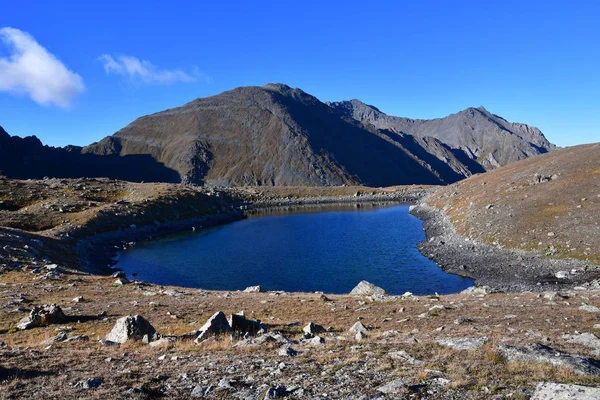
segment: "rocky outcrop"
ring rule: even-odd
[[[67,317],[63,312],[60,306],[53,304],[47,305],[37,306],[32,309],[28,317],[22,319],[19,323],[17,327],[22,330],[54,324],[60,324],[68,321]]]

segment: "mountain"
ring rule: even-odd
[[[262,87],[242,87],[211,97],[195,100],[183,106],[139,118],[115,134],[83,149],[85,154],[114,155],[148,154],[169,168],[178,171],[183,182],[223,185],[302,185],[313,186],[351,184],[363,184],[371,186],[384,186],[400,184],[440,184],[453,182],[471,174],[470,167],[458,159],[447,146],[433,138],[418,138],[365,126],[354,119],[345,117],[331,107],[299,89],[280,84],[269,84]],[[434,155],[429,149],[435,149]]]
[[[170,170],[147,155],[140,155],[121,157],[116,155],[110,156],[101,156],[90,154],[81,154],[82,148],[77,146],[68,146],[64,148],[57,148],[43,145],[37,137],[33,136],[22,138],[10,135],[0,126],[0,174],[14,179],[39,179],[47,176],[52,177],[72,178],[83,177],[108,177],[132,181],[141,181],[152,176],[154,181],[179,182],[179,175],[174,171]]]
[[[346,116],[379,129],[389,130],[393,132],[412,135],[419,138],[428,137],[433,137],[455,150],[459,150],[486,170],[491,169],[556,149],[556,147],[547,140],[539,129],[520,123],[511,123],[502,118],[487,111],[484,107],[470,108],[443,118],[428,120],[411,119],[386,115],[375,107],[365,104],[358,100],[352,100],[328,103],[334,109]]]
[[[290,186],[365,185],[374,187],[407,184],[448,184],[493,167],[553,149],[538,130],[521,124],[511,124],[481,109],[469,109],[442,119],[428,121],[412,120],[387,116],[375,108],[356,101],[332,103],[324,103],[299,89],[280,84],[270,84],[260,87],[240,87],[211,97],[197,99],[182,106],[139,118],[113,135],[83,148],[74,146],[59,148],[44,146],[36,137],[18,138],[0,130],[0,170],[9,177],[20,178],[103,176],[132,181],[154,181],[231,186],[258,185]]]

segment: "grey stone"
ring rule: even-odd
[[[201,397],[203,397],[212,391],[214,387],[213,385],[210,385],[206,386],[195,386],[190,395],[190,397],[196,398]]]
[[[325,343],[325,339],[319,336],[314,336],[313,338],[307,339],[305,341],[307,344],[315,346],[324,344]]]
[[[359,321],[357,321],[349,330],[349,332],[354,334],[361,333],[366,335],[367,333],[368,332],[366,327]]]
[[[156,347],[170,344],[175,342],[175,338],[173,337],[163,337],[159,339],[148,343],[149,346],[152,347]]]
[[[591,333],[583,333],[576,335],[563,335],[563,339],[564,339],[569,343],[579,344],[590,348],[594,349],[593,355],[597,356],[600,355],[600,339],[595,335]]]
[[[91,389],[98,388],[101,384],[103,380],[102,378],[97,377],[95,378],[89,378],[89,379],[78,382],[77,386],[81,387],[85,389]]]
[[[482,337],[480,338],[453,338],[441,339],[436,342],[438,345],[451,348],[457,350],[475,350],[487,343],[488,339],[487,337]]]
[[[398,394],[403,393],[406,387],[406,383],[404,379],[400,378],[399,378],[377,388],[377,392],[378,391],[385,394]]]
[[[284,397],[288,394],[288,392],[285,386],[281,385],[277,385],[277,386],[269,388],[264,398],[267,399],[272,399]]]
[[[232,330],[226,317],[223,312],[219,311],[212,315],[202,327],[197,331],[197,335],[195,340],[196,344],[202,341],[209,337],[232,332]]]
[[[218,386],[218,388],[223,389],[230,389],[232,388],[231,383],[233,382],[229,379],[227,378],[223,378],[219,381]]]
[[[234,345],[233,347],[254,347],[259,346],[265,343],[273,343],[281,345],[288,345],[292,343],[289,339],[286,338],[282,335],[278,333],[268,333],[255,338],[249,338],[242,340]]]
[[[229,319],[228,322],[231,329],[235,334],[242,335],[249,335],[254,336],[261,332],[266,332],[268,329],[268,325],[262,324],[260,320],[254,320],[246,319],[243,314],[232,314]]]
[[[310,322],[303,328],[304,338],[308,339],[311,338],[320,333],[325,332],[325,328],[323,326],[316,324],[312,322]]]
[[[499,292],[498,290],[494,289],[489,286],[474,286],[466,289],[461,292],[461,294],[462,294],[485,295]]]
[[[600,388],[577,385],[542,382],[537,384],[536,389],[531,398],[531,400],[595,400],[600,399]]]
[[[422,362],[409,355],[406,351],[402,350],[398,351],[395,351],[388,353],[388,356],[394,359],[406,362],[409,364],[414,365],[420,365]]]
[[[569,369],[575,373],[581,375],[600,375],[600,362],[592,358],[560,352],[547,346],[539,344],[534,344],[523,347],[505,345],[497,346],[501,354],[507,361],[519,361],[544,362],[555,366]]]
[[[281,356],[285,356],[294,357],[298,355],[298,352],[290,346],[285,346],[280,349],[278,354]]]
[[[385,290],[375,285],[368,282],[368,281],[362,280],[350,293],[350,295],[363,295],[370,296],[374,295],[381,296],[385,296],[386,294]]]
[[[585,304],[581,306],[580,305],[579,310],[584,311],[591,312],[595,313],[600,312],[600,308],[598,308],[598,307]]]
[[[20,321],[17,327],[22,330],[38,327],[67,322],[68,318],[63,312],[59,305],[53,304],[47,305],[37,306],[32,309],[29,316]]]
[[[155,329],[145,318],[140,315],[131,315],[118,319],[116,322],[110,333],[106,336],[106,340],[117,343],[125,343],[126,341],[131,339],[136,340],[142,340],[145,334],[152,338],[156,336],[157,333]]]
[[[67,335],[65,332],[61,332],[54,336],[49,338],[45,340],[40,343],[42,345],[48,345],[59,342],[63,342],[67,340]]]

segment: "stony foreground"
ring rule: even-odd
[[[573,397],[544,397],[551,389],[558,393],[588,393],[586,398],[597,398],[598,392],[592,388],[600,383],[600,341],[594,333],[600,332],[600,291],[591,289],[560,292],[510,294],[492,293],[484,288],[450,296],[390,296],[368,289],[351,296],[275,292],[263,293],[254,288],[244,291],[219,292],[157,286],[113,277],[98,277],[51,266],[53,274],[49,276],[45,267],[27,272],[11,272],[0,275],[0,397],[5,398],[228,398],[443,398],[577,398]],[[208,318],[221,310],[226,316],[243,311],[246,318],[260,321],[269,328],[245,339],[227,334],[194,340]],[[133,314],[142,315],[161,336],[161,340],[127,340],[120,344],[107,341],[118,319]],[[34,307],[52,303],[61,307],[63,322],[22,330],[16,326]],[[579,384],[584,389],[564,385]]]

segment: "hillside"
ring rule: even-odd
[[[444,210],[460,235],[496,246],[538,252],[544,257],[573,258],[600,265],[600,143],[566,148],[538,157],[517,162],[484,174],[478,175],[453,185],[443,188],[435,193],[427,200],[429,204]]]
[[[547,140],[539,129],[520,123],[511,123],[502,118],[487,111],[484,107],[470,108],[443,118],[428,120],[411,119],[392,116],[382,113],[379,109],[356,100],[346,101],[329,103],[331,107],[337,110],[342,114],[379,129],[390,130],[397,133],[409,134],[418,138],[432,137],[449,146],[461,160],[468,159],[472,160],[487,170],[529,157],[545,153],[557,148]]]

